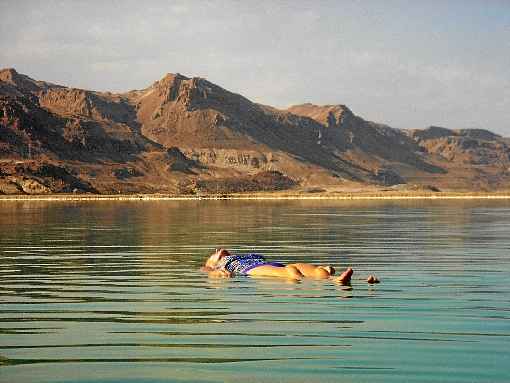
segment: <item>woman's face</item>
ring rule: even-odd
[[[212,268],[210,269],[215,268],[215,267],[222,257],[227,255],[229,254],[227,250],[223,249],[216,249],[216,251],[206,260],[205,267]]]

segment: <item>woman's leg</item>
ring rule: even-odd
[[[292,265],[288,265],[284,267],[280,267],[269,265],[263,265],[254,268],[248,271],[248,275],[255,276],[262,276],[277,277],[295,279],[300,279],[304,276],[296,266]]]
[[[333,276],[335,273],[335,269],[334,267],[327,265],[329,266],[319,266],[317,267],[325,269],[328,272],[330,276]]]
[[[333,275],[335,271],[333,267],[329,266],[316,266],[311,264],[303,263],[295,263],[288,266],[295,266],[303,276],[321,279],[326,279]]]

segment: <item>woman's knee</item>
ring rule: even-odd
[[[303,275],[297,267],[293,265],[289,265],[285,266],[285,268],[286,270],[288,275],[292,278],[296,279],[300,279],[304,276]]]
[[[330,277],[331,275],[327,269],[321,267],[317,267],[315,270],[315,277],[321,279],[326,279]]]

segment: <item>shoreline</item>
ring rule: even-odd
[[[329,193],[306,194],[302,193],[268,193],[224,194],[216,195],[212,194],[206,195],[135,194],[58,194],[36,195],[0,195],[0,202],[21,201],[138,201],[186,201],[215,200],[472,200],[476,199],[493,200],[510,200],[510,192],[497,192],[493,193],[473,192],[449,192],[427,193],[409,192],[411,193],[385,192],[333,192]]]

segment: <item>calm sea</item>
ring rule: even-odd
[[[263,202],[209,201],[162,202],[97,202],[79,203],[49,202],[0,202],[0,379],[1,383],[48,382],[488,382],[510,382],[510,202]],[[296,284],[281,280],[238,277],[227,280],[212,280],[197,271],[207,254],[220,245],[238,252],[260,252],[279,262],[303,261],[356,269],[351,288],[339,286],[329,281],[306,280]],[[362,280],[373,272],[383,283],[371,287]]]

